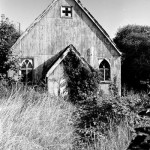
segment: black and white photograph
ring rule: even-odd
[[[150,0],[0,0],[0,150],[150,150],[150,47]]]

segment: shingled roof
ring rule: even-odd
[[[116,50],[119,54],[120,56],[121,54],[121,53],[118,49],[115,44],[111,39],[107,33],[98,22],[91,14],[83,5],[80,0],[74,0],[78,5],[85,13],[90,19],[97,27],[103,34],[112,45]],[[12,51],[16,44],[18,44],[30,31],[30,29],[31,31],[33,27],[44,17],[55,4],[57,1],[60,1],[58,0],[53,0],[53,2],[39,15],[34,21],[25,31],[16,42],[12,47],[12,49],[11,47]]]
[[[42,78],[45,78],[46,74],[48,77],[47,73],[50,71],[52,72],[67,55],[70,51],[74,53],[81,61],[81,62],[87,66],[91,71],[95,71],[94,70],[86,61],[83,57],[81,57],[80,53],[77,51],[75,47],[71,44],[72,45],[67,46],[66,48],[62,50],[58,53],[49,59],[44,63],[43,73],[42,74]],[[56,64],[56,63],[58,60],[59,62]],[[53,69],[52,67],[55,65],[55,66]]]

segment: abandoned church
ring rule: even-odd
[[[116,83],[119,90],[119,94],[121,94],[121,54],[109,36],[99,23],[98,23],[85,7],[84,8],[79,0],[53,0],[53,2],[42,12],[40,16],[36,18],[34,22],[30,25],[13,46],[12,48],[13,56],[19,57],[19,63],[20,67],[19,72],[19,76],[23,76],[23,80],[27,82],[30,75],[30,77],[35,83],[40,81],[43,75],[48,87],[48,91],[52,94],[58,95],[58,91],[60,91],[61,85],[65,80],[64,71],[64,67],[62,61],[68,54],[71,51],[79,58],[82,63],[90,68],[91,67],[100,71],[102,75],[102,79],[101,82],[100,87],[107,95],[109,92],[109,85],[116,77]],[[14,73],[13,76],[17,76]]]

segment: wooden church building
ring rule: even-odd
[[[85,7],[84,8],[79,0],[54,0],[43,12],[40,16],[36,18],[34,22],[30,25],[13,46],[12,49],[13,55],[19,57],[19,64],[20,66],[19,75],[23,76],[24,81],[28,81],[29,75],[35,83],[40,81],[44,74],[47,83],[49,92],[52,94],[58,95],[58,91],[60,91],[60,84],[65,81],[63,66],[62,61],[67,55],[69,51],[72,51],[81,61],[84,65],[91,67],[100,71],[102,75],[102,79],[100,87],[106,93],[108,93],[109,84],[116,78],[118,89],[121,94],[121,54],[109,36],[99,23],[98,23]],[[43,68],[47,68],[46,70]]]

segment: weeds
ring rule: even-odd
[[[16,149],[25,150],[85,150],[126,150],[132,138],[134,138],[135,134],[134,128],[137,127],[150,126],[150,120],[147,118],[143,118],[137,115],[141,110],[149,106],[149,97],[145,95],[139,94],[135,94],[124,96],[126,97],[112,96],[105,97],[103,96],[97,97],[97,104],[92,105],[87,108],[88,105],[82,105],[82,107],[76,106],[71,104],[71,103],[57,97],[53,97],[44,92],[42,94],[36,91],[30,87],[26,88],[20,87],[13,88],[13,90],[3,87],[6,92],[0,93],[1,97],[0,106],[0,149],[7,150],[18,150]],[[83,125],[82,127],[79,125]]]
[[[66,150],[71,148],[73,140],[73,136],[72,119],[71,117],[74,109],[70,104],[63,101],[58,98],[50,97],[47,93],[40,94],[36,92],[32,89],[29,91],[25,91],[19,90],[12,93],[7,100],[3,98],[3,102],[0,106],[0,149],[7,150],[7,149],[14,150],[20,149],[23,150],[29,150],[33,149],[44,150]]]

